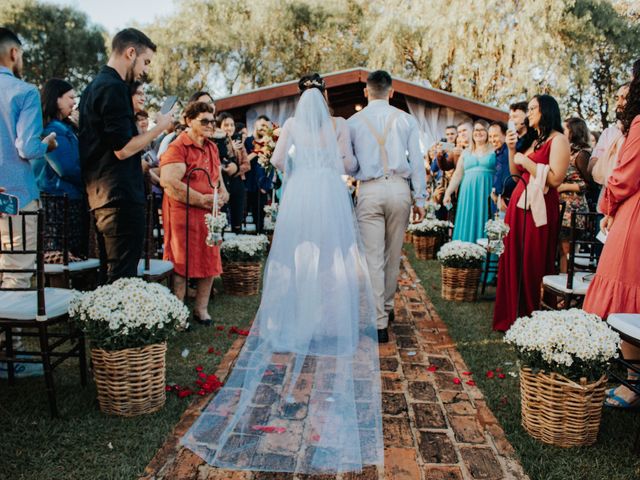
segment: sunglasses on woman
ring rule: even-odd
[[[214,126],[215,124],[215,120],[211,119],[198,119],[199,123],[203,126],[207,126],[208,125]]]

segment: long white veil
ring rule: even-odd
[[[276,224],[272,247],[265,269],[263,294],[260,307],[248,338],[229,379],[182,440],[183,444],[213,465],[231,469],[292,472],[310,474],[360,471],[364,465],[383,464],[380,379],[375,312],[363,250],[360,244],[349,194],[339,175],[345,172],[336,137],[336,125],[320,92],[315,88],[302,93],[294,118],[285,123],[274,157],[287,153],[287,182]]]

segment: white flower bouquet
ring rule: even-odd
[[[106,350],[117,350],[141,347],[164,342],[177,331],[185,329],[188,325],[189,309],[163,285],[156,283],[150,283],[138,278],[126,278],[117,280],[112,284],[99,287],[94,291],[77,294],[70,303],[69,314],[72,319],[87,336],[94,347]]]
[[[504,341],[515,346],[523,366],[531,368],[534,373],[539,371],[554,372],[574,381],[584,378],[595,380],[601,377],[610,361],[617,357],[621,338],[599,317],[579,309],[557,311],[535,311],[528,317],[518,318],[505,335]]]
[[[450,222],[443,220],[439,220],[431,218],[425,218],[423,221],[415,224],[409,224],[407,231],[417,236],[440,236],[445,234],[452,225]]]
[[[498,217],[499,218],[488,220],[485,225],[485,230],[488,239],[487,250],[492,253],[494,253],[499,256],[504,252],[504,244],[503,240],[510,231],[510,227],[504,221],[504,220]]]
[[[437,255],[438,259],[444,267],[457,268],[480,268],[485,260],[486,253],[485,249],[477,244],[456,240],[447,243],[441,247]]]
[[[275,226],[278,212],[279,211],[279,207],[278,203],[272,202],[272,203],[264,207],[265,217],[263,226],[264,230],[271,232],[275,230]]]
[[[228,226],[228,222],[226,213],[220,212],[216,215],[210,214],[212,213],[205,214],[205,222],[207,226],[207,233],[206,242],[207,246],[212,247],[219,244],[223,238],[223,231]]]
[[[240,262],[253,262],[258,261],[266,255],[268,244],[268,239],[266,235],[237,235],[230,239],[223,241],[221,247],[221,255],[224,260]]]

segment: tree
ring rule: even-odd
[[[100,66],[106,62],[107,57],[105,44],[106,40],[106,32],[100,27],[90,24],[87,15],[73,8],[41,3],[34,0],[9,0],[0,11],[0,24],[12,30],[21,38],[24,48],[25,80],[40,85],[53,77],[65,79],[71,83],[80,91],[97,72]]]

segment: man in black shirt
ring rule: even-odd
[[[141,162],[141,151],[173,123],[173,114],[157,115],[156,126],[142,135],[137,132],[129,87],[130,82],[144,78],[156,48],[155,44],[143,33],[130,27],[118,33],[112,40],[112,52],[108,62],[84,91],[80,104],[79,144],[81,165],[90,207],[95,216],[101,260],[109,282],[125,277],[135,277],[142,252],[145,230],[145,199],[144,180]]]

